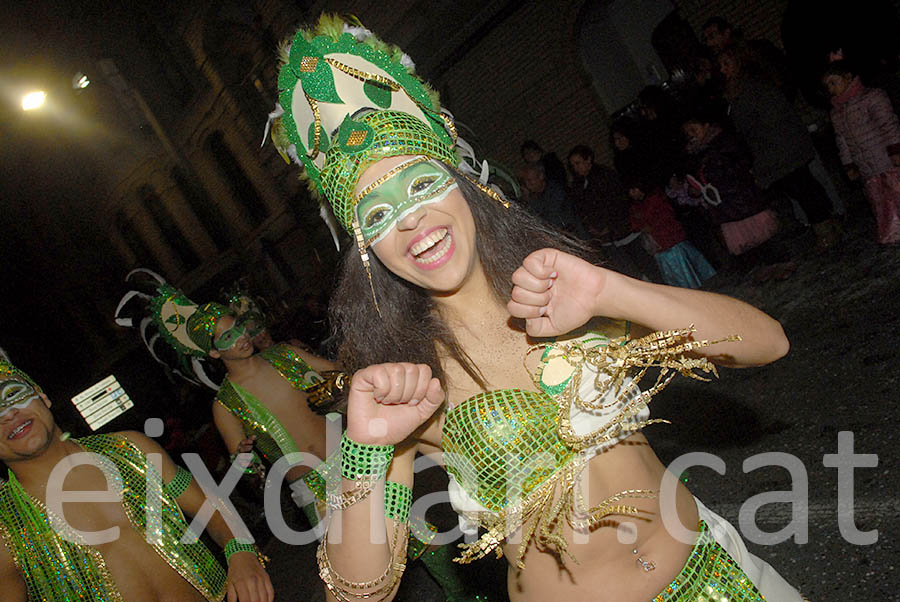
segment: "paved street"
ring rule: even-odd
[[[669,418],[674,424],[651,426],[646,432],[664,463],[692,450],[721,456],[727,468],[724,476],[702,466],[688,470],[688,487],[710,507],[737,525],[740,507],[752,494],[791,489],[791,479],[786,469],[768,465],[745,474],[741,465],[748,458],[763,452],[785,452],[800,459],[809,478],[808,543],[788,541],[769,546],[749,544],[752,550],[776,567],[786,578],[814,602],[897,599],[900,578],[894,569],[899,555],[896,524],[900,514],[897,462],[898,455],[897,340],[900,309],[900,249],[880,247],[870,240],[865,202],[857,193],[853,200],[847,240],[834,252],[811,257],[808,236],[794,240],[798,250],[806,251],[792,279],[755,286],[744,276],[721,274],[708,288],[746,300],[781,320],[793,345],[789,355],[774,365],[758,369],[721,371],[721,379],[710,383],[677,381],[654,402],[653,416]],[[877,544],[858,546],[843,540],[838,526],[837,469],[823,466],[823,455],[837,453],[839,431],[852,431],[856,454],[878,454],[878,467],[854,470],[855,525],[861,531],[878,530]],[[293,549],[273,541],[267,549],[273,559],[271,570],[279,600],[321,600],[312,545]],[[440,600],[439,592],[420,566],[412,565],[398,600]],[[762,506],[756,516],[756,525],[763,531],[776,532],[790,521],[791,505],[778,503]],[[502,590],[502,572],[485,567],[479,577],[491,579]]]

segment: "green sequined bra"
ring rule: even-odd
[[[690,357],[686,352],[712,343],[688,340],[693,328],[653,333],[637,340],[624,336],[612,339],[594,332],[575,339],[536,346],[531,351],[543,351],[541,365],[533,379],[539,391],[512,389],[482,393],[465,400],[447,413],[442,433],[444,460],[451,477],[451,502],[454,488],[463,492],[459,499],[469,506],[473,500],[480,508],[456,508],[465,519],[478,525],[486,531],[475,543],[461,545],[463,552],[458,562],[471,562],[495,550],[499,555],[501,542],[518,529],[524,530],[515,565],[524,569],[524,554],[533,540],[538,549],[555,551],[561,558],[568,554],[563,524],[588,531],[609,515],[636,515],[639,510],[623,500],[656,497],[656,491],[639,489],[624,490],[591,507],[587,507],[576,483],[592,455],[648,425],[667,421],[649,418],[647,402],[677,374],[703,380],[693,371],[714,372],[714,367],[706,359]],[[662,368],[655,384],[643,391],[636,385],[650,367]],[[576,428],[579,417],[590,416],[588,429]]]

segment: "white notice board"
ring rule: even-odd
[[[73,403],[92,430],[96,430],[134,406],[132,401],[113,375],[110,375],[81,393],[72,398]]]

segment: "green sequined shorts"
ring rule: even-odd
[[[730,554],[716,542],[704,521],[700,519],[698,529],[699,535],[688,560],[682,570],[665,589],[654,598],[652,602],[763,602],[765,599]]]

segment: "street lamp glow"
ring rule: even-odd
[[[43,105],[47,94],[43,91],[34,91],[25,95],[22,100],[22,106],[23,110],[27,111],[36,109]]]
[[[79,89],[83,89],[89,86],[91,82],[90,81],[87,75],[86,75],[78,71],[73,78],[73,88],[78,90]]]

